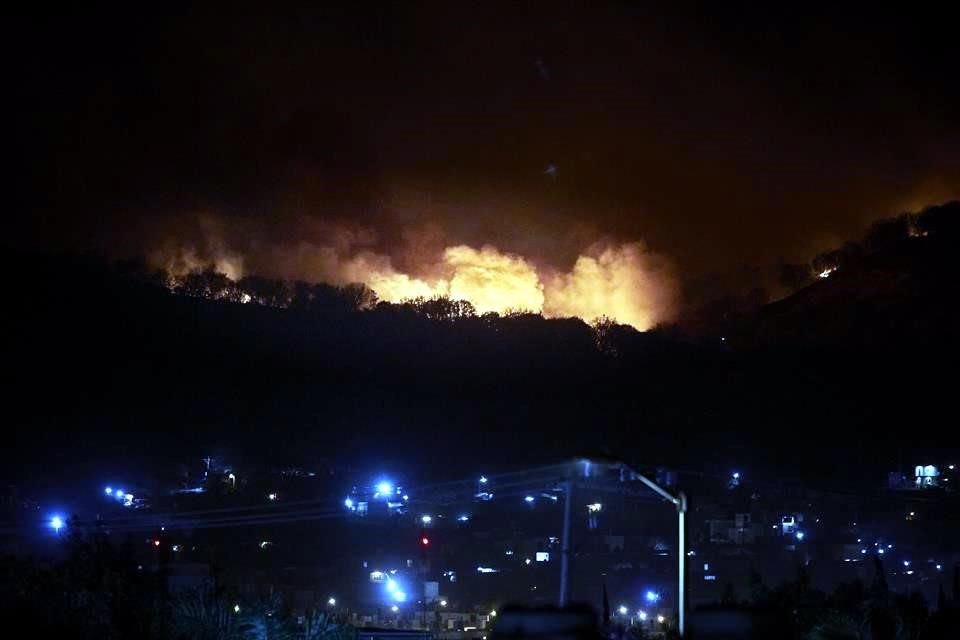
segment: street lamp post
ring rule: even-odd
[[[686,601],[686,585],[685,516],[688,509],[687,496],[681,491],[675,495],[623,462],[610,460],[607,465],[627,471],[652,491],[671,503],[676,507],[678,518],[678,630],[681,637],[685,633]],[[561,573],[560,606],[565,606],[569,589],[568,565],[569,545],[571,536],[569,511],[572,504],[572,480],[567,480],[567,500],[564,513],[563,550]],[[590,476],[590,465],[599,461],[583,460],[585,478]]]

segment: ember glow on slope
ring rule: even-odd
[[[455,245],[446,247],[435,261],[422,266],[417,274],[405,273],[395,268],[390,256],[366,249],[347,255],[337,247],[302,242],[296,245],[279,245],[268,248],[269,259],[247,260],[243,253],[233,250],[218,241],[207,244],[202,254],[191,247],[152,252],[152,262],[175,276],[210,268],[234,280],[249,274],[338,285],[362,283],[371,288],[380,300],[396,303],[411,299],[441,297],[469,301],[478,313],[522,311],[541,313],[547,317],[578,317],[588,321],[605,316],[643,331],[672,318],[676,307],[676,287],[669,264],[659,256],[650,252],[640,243],[597,243],[584,250],[568,270],[538,264],[526,257],[502,251],[491,245],[478,247]],[[265,269],[244,268],[250,262],[270,265]]]

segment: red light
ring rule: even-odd
[[[429,545],[430,541],[428,537],[425,536],[421,538],[421,543],[424,547],[425,546]]]
[[[160,546],[160,542],[159,540],[155,540],[154,539],[153,544],[155,547],[159,547]]]

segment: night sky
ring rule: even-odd
[[[266,246],[303,241],[366,247],[391,257],[394,267],[417,273],[418,261],[450,244],[489,245],[567,270],[580,251],[597,240],[642,243],[671,264],[684,286],[709,275],[803,259],[859,234],[871,220],[960,196],[960,116],[954,35],[945,16],[917,7],[803,7],[803,15],[772,7],[720,6],[709,9],[639,8],[623,3],[585,8],[579,3],[451,3],[441,2],[254,14],[167,6],[161,16],[128,6],[5,19],[7,135],[15,180],[8,244],[43,250],[95,250],[114,256],[146,254],[160,243],[195,243],[214,226],[220,242],[252,255]],[[248,270],[271,261],[263,256],[247,259]]]

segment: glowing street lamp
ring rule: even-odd
[[[619,614],[625,616],[628,612],[628,608],[624,605],[619,605],[618,610]]]
[[[441,607],[446,607],[448,603],[447,604],[447,600],[443,599],[445,600],[440,600],[439,604],[440,604]]]
[[[645,611],[641,610],[639,611],[638,611],[637,615],[640,621],[646,621],[648,617],[648,615]]]
[[[399,611],[399,607],[396,605],[392,605],[390,609],[393,613],[397,613]]]
[[[335,598],[331,596],[326,603],[330,606],[335,606],[337,602]]]
[[[61,530],[65,525],[65,523],[62,517],[58,515],[54,515],[50,520],[49,525],[58,535]]]
[[[657,622],[661,624],[663,624],[665,621],[665,617],[662,615],[658,615],[657,618]]]

